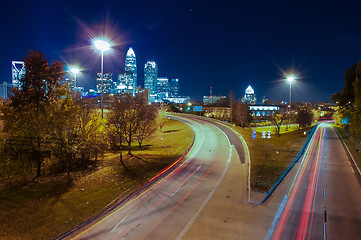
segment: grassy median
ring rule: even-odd
[[[89,164],[88,169],[75,172],[71,174],[73,181],[71,185],[67,185],[65,174],[61,175],[41,178],[26,187],[0,191],[0,239],[52,239],[69,230],[98,213],[108,206],[116,199],[128,194],[134,189],[140,186],[162,169],[175,160],[189,148],[193,140],[193,133],[190,127],[183,123],[169,119],[162,133],[158,131],[150,141],[143,143],[143,147],[139,148],[134,143],[133,156],[125,154],[123,159],[129,170],[122,167],[119,162],[119,152],[107,152],[103,158]]]
[[[252,129],[244,129],[239,127],[235,127],[235,130],[241,134],[246,141],[249,148],[251,161],[251,188],[256,191],[265,192],[269,190],[276,182],[299,153],[303,146],[309,134],[304,134],[305,130],[309,130],[310,128],[300,131],[298,131],[298,127],[293,127],[287,131],[285,131],[285,126],[282,126],[281,131],[281,136],[279,137],[275,136],[275,127],[255,128],[257,131],[257,135],[255,140],[252,139]],[[271,139],[262,139],[261,131],[268,131],[268,130],[272,131]]]

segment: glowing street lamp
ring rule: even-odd
[[[288,81],[290,85],[289,98],[289,114],[291,114],[291,99],[292,87],[291,89],[292,83],[295,79],[296,78],[292,75],[291,75],[287,77],[287,81]],[[288,125],[290,125],[290,118],[289,116]],[[288,127],[287,128],[288,130]]]
[[[292,83],[295,79],[295,77],[293,76],[289,76],[288,75],[287,80],[290,84],[290,88],[289,95],[290,95],[289,99],[290,105],[290,110],[291,108],[291,91],[292,93],[291,89]]]
[[[103,58],[104,52],[108,51],[110,49],[111,45],[107,42],[103,40],[97,39],[99,40],[94,40],[93,45],[94,43],[95,48],[96,48],[101,51],[101,115],[103,119],[103,64],[104,66]]]
[[[72,67],[70,71],[74,74],[74,89],[75,89],[77,84],[76,83],[76,78],[77,74],[81,71],[76,67]]]

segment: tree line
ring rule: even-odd
[[[308,127],[312,124],[313,118],[312,105],[308,104],[297,104],[296,109],[297,115],[290,114],[292,113],[288,111],[281,113],[277,113],[267,117],[263,117],[263,119],[269,121],[275,126],[275,130],[276,136],[280,137],[280,129],[282,124],[289,120],[299,125],[299,131],[304,128]],[[235,101],[234,93],[230,91],[229,99],[229,103],[231,111],[231,116],[230,121],[236,125],[244,128],[245,127],[249,126],[250,122],[252,121],[252,117],[249,110],[249,104],[245,103],[240,100]]]
[[[96,159],[108,148],[118,148],[122,157],[121,149],[125,143],[128,147],[128,154],[131,154],[131,143],[136,142],[140,145],[155,132],[158,126],[163,126],[166,119],[164,113],[160,114],[157,106],[147,104],[145,95],[139,94],[135,97],[127,94],[113,97],[110,109],[103,120],[98,110],[96,99],[77,99],[72,97],[68,83],[64,81],[64,64],[59,61],[51,61],[40,52],[32,50],[24,60],[26,72],[24,78],[20,80],[22,89],[13,89],[13,94],[7,100],[3,100],[0,107],[1,111],[0,175],[0,180],[12,184],[20,182],[24,183],[46,174],[66,173],[69,183],[71,169],[87,164],[92,159]],[[121,156],[120,163],[125,166]]]
[[[338,106],[338,110],[334,116],[336,123],[341,124],[341,120],[344,119],[344,122],[349,122],[348,126],[351,132],[355,139],[359,141],[361,140],[361,124],[360,126],[361,118],[361,60],[359,62],[346,70],[344,74],[344,82],[345,86],[341,91],[333,95],[331,98]]]

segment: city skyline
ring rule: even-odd
[[[6,34],[3,39],[1,50],[3,54],[0,63],[0,82],[6,81],[10,82],[11,76],[10,66],[12,60],[22,60],[30,49],[40,50],[51,59],[60,59],[67,65],[77,64],[84,69],[76,81],[87,89],[94,88],[96,81],[94,74],[99,71],[99,54],[90,47],[92,38],[100,36],[108,37],[113,43],[113,52],[104,55],[104,72],[111,72],[124,67],[125,53],[129,47],[136,49],[139,70],[148,61],[154,61],[163,68],[159,75],[182,79],[182,95],[189,95],[192,99],[201,100],[202,96],[208,95],[209,87],[213,86],[214,95],[228,95],[232,89],[237,98],[241,98],[245,88],[250,84],[258,94],[260,100],[263,96],[272,100],[288,100],[288,84],[283,80],[285,74],[294,73],[299,77],[292,87],[294,101],[306,101],[329,100],[330,96],[343,88],[343,72],[358,62],[361,49],[357,42],[361,42],[361,34],[355,30],[361,21],[354,16],[361,3],[354,1],[347,1],[340,6],[337,1],[328,1],[326,7],[323,3],[293,2],[227,3],[221,4],[200,2],[153,2],[139,1],[123,4],[107,1],[100,4],[93,1],[72,3],[65,1],[55,1],[51,3],[44,1],[30,2],[21,2],[23,7],[14,9],[9,7],[0,20]],[[144,77],[138,72],[137,80],[139,85],[144,85]]]

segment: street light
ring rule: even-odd
[[[70,71],[74,74],[74,90],[76,87],[76,78],[77,74],[81,71],[76,67],[72,67]]]
[[[289,109],[289,113],[291,116],[291,99],[292,87],[291,89],[292,83],[295,79],[295,77],[291,75],[292,76],[288,76],[287,78],[287,82],[288,81],[290,85],[289,98],[289,107],[290,105]],[[288,125],[290,125],[290,117],[289,115]],[[288,131],[288,126],[287,129]]]
[[[110,48],[110,44],[107,42],[103,40],[97,39],[99,40],[94,40],[94,45],[97,49],[101,51],[101,115],[103,119],[103,64],[103,58],[104,52],[109,50]]]

